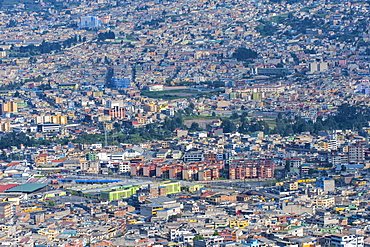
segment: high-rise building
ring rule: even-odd
[[[111,116],[113,118],[125,118],[126,116],[126,112],[125,108],[117,106],[114,106],[110,109],[108,109],[104,110],[104,114],[107,115]]]
[[[116,89],[122,89],[131,87],[131,82],[130,78],[119,78],[115,77],[113,78],[112,79],[112,86]]]
[[[84,16],[80,18],[80,28],[96,28],[101,26],[101,22],[97,16]]]
[[[348,146],[348,163],[350,164],[359,163],[363,163],[365,158],[365,154],[364,147],[359,143],[355,144],[357,145]]]
[[[0,219],[7,219],[12,217],[13,215],[12,208],[12,204],[8,202],[1,202],[0,205]]]
[[[18,104],[15,102],[4,102],[6,103],[1,103],[0,106],[0,114],[9,113],[13,113],[18,112]]]
[[[8,132],[12,129],[11,128],[9,121],[0,121],[0,132]]]

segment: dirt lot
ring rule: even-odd
[[[207,124],[211,124],[211,123],[216,120],[214,119],[197,119],[193,120],[185,120],[184,123],[186,126],[190,127],[193,122],[194,122],[198,123],[201,128],[205,129]]]

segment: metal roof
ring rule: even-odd
[[[43,188],[49,184],[45,183],[25,183],[27,184],[22,184],[20,185],[7,190],[4,192],[21,192],[30,193],[40,189]]]

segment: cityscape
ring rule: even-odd
[[[370,238],[370,2],[366,0],[221,0],[125,0],[0,0],[0,246],[43,247],[97,247],[101,246],[148,247],[370,247]]]

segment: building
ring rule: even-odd
[[[231,161],[229,169],[229,178],[232,179],[236,179],[257,178],[273,178],[274,176],[274,161],[272,160],[261,159],[255,160],[239,159],[241,160],[235,160]]]
[[[309,63],[309,67],[310,73],[321,72],[322,72],[328,69],[328,64],[325,62],[318,62],[317,61]]]
[[[299,186],[297,181],[292,181],[294,182],[285,182],[284,185],[284,189],[289,191],[293,191],[298,190]]]
[[[171,194],[177,193],[181,192],[181,189],[180,182],[177,182],[165,181],[158,184],[158,188],[161,189],[161,188],[165,189],[166,195]]]
[[[38,125],[37,126],[37,132],[57,132],[61,130],[61,126],[58,124],[40,124]]]
[[[330,207],[335,206],[335,198],[333,197],[320,197],[313,199],[312,203],[316,206],[322,208],[326,208]]]
[[[364,147],[359,143],[355,144],[357,145],[348,146],[348,162],[349,164],[358,163],[363,163],[365,159],[365,154]]]
[[[1,202],[0,205],[0,219],[7,219],[12,217],[13,215],[12,208],[12,204],[8,202]]]
[[[364,236],[354,235],[336,234],[332,234],[332,235],[325,237],[325,246],[340,247],[363,247],[364,245]]]
[[[0,114],[9,113],[13,113],[18,112],[18,104],[15,102],[4,102],[6,103],[1,103],[0,106]]]
[[[107,190],[100,191],[100,196],[102,199],[106,199],[108,201],[120,200],[124,198],[130,197],[130,196],[134,195],[139,188],[138,186],[120,186],[122,187],[114,188]]]
[[[101,26],[101,22],[97,16],[84,16],[80,18],[80,28],[96,28]]]
[[[125,118],[126,116],[126,111],[124,107],[114,106],[110,109],[106,109],[104,110],[104,114],[107,115],[111,116],[113,118]]]
[[[202,162],[204,159],[204,153],[202,152],[188,152],[184,154],[183,157],[184,162]]]
[[[148,86],[149,91],[163,91],[164,87],[162,84],[153,84]]]
[[[273,75],[284,75],[288,73],[289,72],[287,68],[255,68],[254,71],[255,74],[258,75],[264,75],[268,76]]]
[[[147,217],[158,216],[164,218],[168,218],[169,216],[177,214],[181,212],[181,204],[175,200],[165,197],[160,197],[156,198],[153,198],[145,200],[149,203],[140,206],[140,214]]]
[[[34,120],[35,123],[38,124],[43,124],[50,123],[54,124],[67,125],[67,116],[63,116],[59,115],[55,116],[47,115],[43,115],[39,116],[36,116]]]
[[[120,90],[120,89],[129,88],[131,86],[131,82],[130,78],[119,78],[115,77],[113,78],[112,79],[112,85],[115,89]]]
[[[12,129],[11,128],[9,121],[1,121],[0,124],[0,132],[8,132]]]
[[[221,245],[224,241],[224,237],[220,236],[211,236],[205,239],[196,239],[193,241],[194,245],[192,246],[197,247],[216,246],[221,246]]]
[[[86,156],[86,160],[91,161],[96,161],[97,160],[97,156],[95,152],[88,152],[87,154],[86,152],[85,158]]]
[[[331,192],[335,191],[335,181],[333,179],[329,179],[321,178],[316,181],[316,187],[320,188],[326,192]]]

